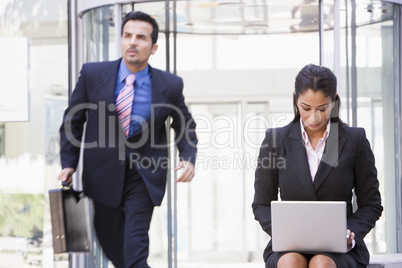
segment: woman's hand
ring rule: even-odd
[[[348,251],[352,249],[355,245],[354,239],[355,237],[355,233],[350,231],[348,228],[347,230],[346,236],[347,240],[347,249]]]

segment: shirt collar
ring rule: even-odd
[[[307,144],[310,142],[308,136],[307,132],[306,132],[301,118],[300,117],[300,121],[301,131],[302,137],[306,145]],[[329,135],[330,131],[330,125],[331,121],[329,118],[327,125],[326,131],[324,133],[322,138],[324,142],[325,142]]]
[[[147,65],[144,69],[138,72],[134,73],[135,77],[135,83],[139,86],[141,86],[145,79],[150,76],[149,71],[149,65]],[[118,76],[117,78],[119,82],[123,82],[126,78],[128,76],[132,73],[122,60],[120,63],[118,74]]]

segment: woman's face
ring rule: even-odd
[[[333,107],[333,103],[330,97],[325,97],[321,91],[315,91],[309,89],[303,93],[299,95],[297,102],[297,106],[299,110],[302,121],[305,129],[308,134],[322,134],[325,132],[327,123],[330,116],[331,111]]]

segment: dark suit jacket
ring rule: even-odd
[[[82,174],[84,191],[87,196],[102,204],[112,207],[118,206],[121,202],[125,176],[125,168],[127,161],[131,161],[143,179],[155,206],[161,204],[165,191],[168,162],[168,147],[165,121],[170,115],[173,119],[172,124],[176,134],[175,139],[180,155],[180,159],[195,163],[197,139],[195,133],[195,124],[184,102],[182,79],[172,74],[150,67],[150,71],[152,83],[152,103],[151,118],[143,127],[143,131],[135,133],[126,139],[116,113],[114,104],[114,92],[117,74],[121,59],[110,62],[87,63],[83,65],[78,81],[70,99],[69,105],[65,112],[63,123],[60,129],[61,160],[62,168],[69,167],[76,168],[79,160],[80,143],[84,132],[84,123],[86,123],[83,157],[83,169]]]
[[[280,189],[281,200],[346,201],[347,205],[347,227],[355,233],[356,246],[349,253],[359,262],[367,265],[369,261],[369,253],[363,240],[367,233],[374,227],[382,212],[381,199],[373,154],[363,128],[353,128],[341,123],[332,123],[329,136],[326,142],[325,150],[313,183],[311,179],[306,152],[301,133],[300,122],[290,124],[282,128],[268,129],[260,150],[259,161],[255,174],[255,194],[252,206],[255,217],[267,234],[271,236],[271,200],[278,200],[278,189]],[[352,200],[353,188],[356,192],[358,209],[353,213]],[[271,240],[264,252],[265,261],[272,252]]]

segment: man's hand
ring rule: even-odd
[[[75,171],[75,169],[73,168],[64,168],[59,174],[58,179],[63,182],[67,182],[65,183],[70,184],[72,183],[72,176]]]
[[[191,182],[195,174],[195,170],[194,166],[191,162],[187,161],[181,161],[175,169],[176,171],[182,169],[184,169],[182,174],[181,174],[179,178],[177,178],[176,182]]]

